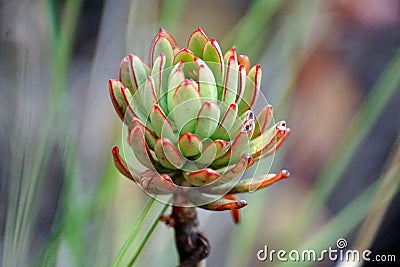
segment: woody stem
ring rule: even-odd
[[[210,248],[208,240],[199,229],[199,224],[195,207],[189,207],[175,204],[187,203],[187,202],[183,194],[177,193],[174,197],[174,204],[171,216],[174,222],[173,226],[175,231],[175,241],[180,260],[180,267],[199,267],[202,260],[208,256]]]

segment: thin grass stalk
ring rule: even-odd
[[[129,233],[127,238],[123,244],[111,266],[116,267],[120,266],[122,261],[126,255],[132,243],[136,238],[139,232],[142,228],[144,222],[148,215],[156,200],[155,198],[151,198],[141,213],[137,222],[131,232]]]
[[[164,214],[169,206],[171,201],[172,201],[172,196],[163,207],[159,213],[158,216],[156,216],[147,232],[146,233],[144,237],[140,243],[138,247],[126,266],[128,267],[133,266],[133,265],[137,259],[154,230],[158,224],[160,220],[159,221],[160,216]],[[154,201],[155,198],[151,199]]]

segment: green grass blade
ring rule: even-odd
[[[121,266],[121,262],[126,255],[130,246],[137,236],[137,235],[142,228],[145,220],[149,214],[150,210],[153,206],[156,200],[155,198],[151,198],[150,200],[145,207],[140,216],[135,226],[129,234],[126,240],[122,246],[115,259],[111,266],[116,267]]]
[[[153,221],[153,222],[148,230],[145,235],[143,239],[139,245],[137,249],[129,261],[127,265],[129,267],[133,265],[140,254],[143,248],[147,242],[157,225],[158,225],[160,216],[164,214],[169,206],[171,201],[172,201],[172,195],[170,198]]]

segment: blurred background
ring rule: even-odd
[[[5,267],[18,266],[110,266],[126,243],[126,256],[121,259],[121,266],[125,266],[162,208],[162,203],[155,203],[134,241],[127,240],[149,198],[145,193],[118,173],[112,163],[111,146],[121,143],[122,128],[108,96],[107,80],[117,77],[120,60],[130,52],[148,60],[148,48],[159,27],[163,27],[173,34],[181,46],[185,46],[190,33],[200,26],[210,38],[218,39],[224,52],[234,45],[240,54],[248,54],[252,64],[261,63],[263,70],[262,92],[274,107],[276,120],[286,119],[291,129],[291,135],[277,154],[271,172],[284,168],[290,170],[292,177],[269,188],[243,197],[250,205],[242,210],[242,223],[234,226],[228,212],[199,212],[201,227],[209,238],[212,249],[206,266],[345,266],[339,262],[262,262],[257,259],[256,253],[266,245],[270,249],[313,249],[320,251],[329,247],[335,248],[339,237],[348,240],[347,248],[372,250],[373,254],[395,255],[400,262],[399,194],[400,158],[392,155],[400,149],[396,144],[400,131],[400,0],[319,1],[315,0],[202,0],[130,0],[1,0],[0,18],[0,265]],[[160,223],[148,240],[134,266],[177,266],[178,260],[173,241],[173,231]],[[363,266],[374,266],[377,262],[368,262]]]

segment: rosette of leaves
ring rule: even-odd
[[[243,173],[257,161],[274,153],[281,145],[288,135],[290,130],[284,121],[280,121],[269,127],[273,114],[272,106],[266,105],[256,117],[252,109],[260,92],[262,71],[260,65],[251,66],[248,57],[236,54],[235,47],[223,54],[217,41],[209,38],[199,27],[190,37],[186,48],[179,48],[174,38],[165,29],[160,29],[151,45],[149,64],[133,54],[126,56],[121,62],[118,80],[109,80],[109,90],[112,102],[117,113],[128,129],[128,142],[138,161],[147,169],[141,173],[125,161],[119,152],[118,146],[112,149],[115,165],[122,174],[139,184],[146,192],[153,194],[175,194],[174,205],[184,207],[196,207],[218,211],[231,209],[235,223],[239,221],[238,209],[248,205],[245,201],[239,199],[233,194],[249,192],[263,188],[279,180],[288,177],[289,173],[284,170],[276,174],[267,174],[260,178],[240,179]],[[172,218],[163,218],[173,226],[177,218]]]

